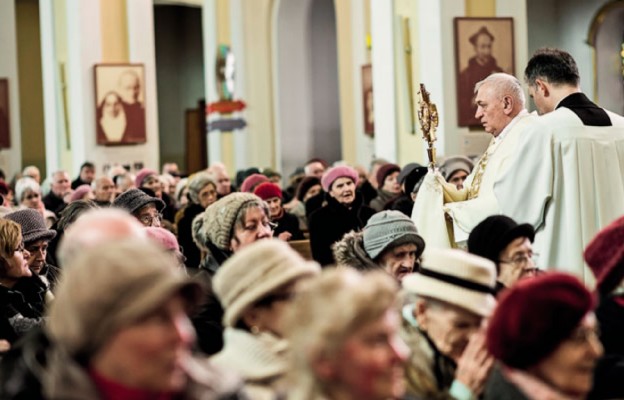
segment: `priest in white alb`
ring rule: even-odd
[[[472,229],[486,217],[500,213],[501,208],[494,194],[493,187],[495,181],[509,166],[509,160],[517,150],[518,140],[522,132],[534,117],[530,116],[525,108],[525,97],[520,82],[514,76],[503,73],[495,73],[475,85],[477,111],[475,116],[492,137],[488,148],[476,164],[473,170],[464,182],[464,188],[459,190],[453,185],[446,182],[438,171],[430,171],[425,178],[417,196],[412,214],[412,218],[429,247],[449,247],[462,246]]]

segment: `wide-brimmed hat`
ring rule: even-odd
[[[223,321],[225,326],[235,326],[246,309],[264,298],[278,288],[301,277],[312,276],[320,273],[320,267],[316,262],[306,261],[286,243],[277,239],[268,239],[253,243],[237,252],[224,263],[215,274],[213,288],[225,311]]]
[[[113,206],[127,210],[132,214],[149,204],[154,204],[158,211],[161,212],[165,207],[165,203],[159,198],[150,196],[140,189],[132,188],[119,195],[113,202]]]
[[[42,215],[36,210],[28,208],[12,212],[4,216],[4,218],[11,220],[21,225],[23,240],[26,245],[40,240],[49,241],[55,237],[57,233],[55,230],[48,229]]]
[[[494,310],[496,303],[494,292],[496,276],[495,265],[489,260],[455,249],[431,249],[424,253],[420,270],[403,278],[402,284],[406,291],[417,295],[439,300],[465,309],[483,317],[489,316]]]
[[[592,271],[596,279],[596,286],[599,292],[603,294],[610,294],[624,279],[624,217],[621,217],[600,231],[585,248],[584,255],[585,260]]]
[[[535,232],[533,226],[529,224],[519,224],[509,217],[502,215],[494,215],[485,219],[476,226],[471,232],[468,239],[468,251],[473,254],[486,258],[498,265],[499,253],[510,243],[517,238],[524,237],[528,238],[530,242],[534,242]]]

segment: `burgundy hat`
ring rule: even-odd
[[[585,249],[584,254],[584,258],[596,278],[596,286],[599,292],[603,294],[609,294],[621,283],[624,278],[624,217],[621,217],[600,231],[592,240]]]
[[[278,198],[282,199],[282,192],[278,185],[270,182],[265,182],[260,184],[255,188],[253,193],[259,197],[263,200],[266,201],[272,198],[278,197]]]
[[[594,308],[594,298],[587,288],[575,277],[566,273],[551,272],[535,278],[523,280],[501,295],[496,309],[489,323],[487,333],[487,348],[492,355],[506,365],[514,368],[525,369],[535,365],[548,356],[575,330],[585,315]]]
[[[334,181],[339,178],[344,177],[351,178],[356,186],[358,182],[358,175],[357,171],[352,168],[348,166],[339,166],[328,169],[323,175],[321,180],[321,184],[325,192],[329,192]]]
[[[377,183],[381,189],[382,186],[383,187],[384,182],[387,176],[395,172],[400,172],[400,167],[396,164],[389,163],[382,165],[378,170],[376,175]]]
[[[149,176],[154,175],[158,175],[158,171],[147,168],[142,168],[137,174],[135,180],[135,185],[138,189],[139,188],[141,187],[144,180]]]
[[[241,186],[241,192],[252,193],[256,187],[260,184],[265,182],[269,182],[269,179],[264,175],[257,173],[255,173],[245,178]]]

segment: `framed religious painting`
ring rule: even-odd
[[[476,107],[474,103],[474,89],[476,84],[492,73],[503,72],[514,75],[514,41],[513,18],[454,18],[455,57],[456,67],[456,89],[458,126],[480,126],[479,120],[475,117]]]
[[[96,108],[96,132],[98,145],[121,145],[146,143],[145,91],[144,64],[96,64],[94,68],[94,76]]]
[[[0,149],[5,148],[10,148],[10,127],[9,92],[9,84],[7,78],[0,78]]]

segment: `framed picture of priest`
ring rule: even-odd
[[[94,68],[94,74],[96,117],[96,132],[98,145],[121,145],[145,143],[146,141],[144,66],[143,64],[96,64]]]
[[[0,78],[0,148],[10,148],[10,123],[9,114],[9,84],[8,79],[4,78]]]
[[[474,90],[475,84],[494,72],[503,72],[515,75],[514,62],[514,41],[513,18],[454,18],[454,27],[455,49],[458,126],[480,126],[479,120],[475,118],[476,108],[474,101]]]

